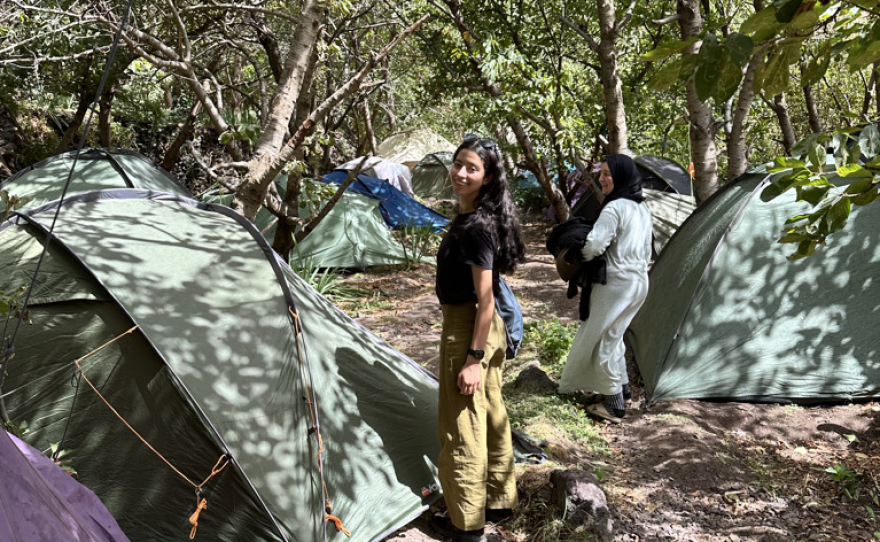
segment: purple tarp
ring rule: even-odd
[[[60,468],[50,459],[0,428],[0,542],[128,542],[115,520],[94,493],[82,485]]]

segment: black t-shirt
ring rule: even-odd
[[[497,280],[497,271],[494,271],[494,257],[496,244],[486,226],[477,222],[475,213],[467,213],[456,216],[438,249],[437,261],[436,292],[440,304],[453,304],[477,302],[477,297],[474,286],[471,265],[486,269],[493,269],[493,291]]]

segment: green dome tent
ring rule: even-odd
[[[396,240],[382,218],[378,201],[347,190],[323,219],[297,246],[291,257],[302,261],[311,260],[320,268],[348,269],[363,269],[379,266],[406,264],[407,254],[402,244]],[[255,219],[256,226],[271,243],[274,238],[276,217],[262,205]],[[203,196],[204,201],[228,205],[231,201],[231,195],[219,195],[214,191]],[[286,191],[286,176],[282,175],[276,179],[276,186],[282,198]],[[304,213],[311,213],[315,209],[309,208]]]
[[[808,403],[880,398],[880,336],[876,332],[879,301],[876,276],[880,257],[880,206],[854,207],[847,228],[829,238],[829,245],[811,257],[796,261],[786,259],[792,248],[776,241],[786,219],[803,211],[806,204],[796,202],[793,190],[765,204],[759,196],[769,177],[764,173],[750,173],[721,189],[694,212],[677,231],[651,269],[648,299],[633,321],[628,334],[644,382],[649,403],[665,399],[686,398]],[[832,173],[829,180],[840,186],[848,183]]]
[[[424,198],[432,197],[440,199],[452,199],[454,195],[449,177],[449,171],[452,165],[453,152],[435,152],[425,156],[414,168],[412,174],[412,186],[415,194]]]
[[[190,195],[169,173],[144,156],[134,151],[117,149],[113,150],[95,148],[80,152],[67,194],[83,193],[101,189],[124,188],[132,188],[164,192],[185,196]],[[76,150],[48,158],[18,172],[0,184],[0,189],[9,190],[21,198],[32,198],[30,205],[34,206],[58,199],[74,162]]]
[[[363,329],[307,285],[280,261],[254,226],[224,206],[201,203],[171,194],[121,188],[76,195],[65,201],[28,307],[30,323],[20,327],[3,392],[11,417],[30,422],[29,442],[41,448],[64,439],[81,481],[101,498],[131,541],[187,540],[199,498],[208,500],[198,519],[196,541],[376,541],[418,516],[438,495],[434,464],[439,448],[436,433],[437,383],[416,364]],[[16,214],[0,226],[0,290],[8,292],[31,280],[58,203],[51,203]],[[350,539],[325,522],[325,495],[351,535]],[[78,360],[83,380],[77,380],[73,360]]]

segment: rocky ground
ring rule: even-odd
[[[606,493],[614,523],[613,540],[620,542],[663,541],[857,541],[880,540],[880,527],[873,515],[880,512],[880,407],[877,403],[808,407],[675,400],[646,408],[635,385],[636,398],[623,425],[599,424],[612,453],[594,454],[567,443],[554,443],[548,449],[549,461],[542,465],[518,466],[521,509],[510,523],[488,529],[490,541],[593,540],[590,534],[574,529],[558,529],[558,511],[546,504],[550,490],[549,473],[555,469],[581,469],[601,474],[601,487]],[[392,305],[354,314],[362,324],[429,369],[435,371],[440,315],[433,289],[433,268],[424,264],[410,271],[354,275],[345,281],[395,300]],[[549,226],[534,218],[525,224],[528,246],[527,261],[509,281],[519,296],[526,320],[559,318],[570,322],[576,308],[574,302],[565,298],[563,285],[542,245]],[[440,539],[431,532],[427,513],[387,539],[396,542],[419,542]],[[544,528],[557,521],[556,529]]]

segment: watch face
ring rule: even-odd
[[[468,349],[468,354],[472,355],[475,359],[480,360],[482,360],[485,354],[483,350],[475,349]]]

